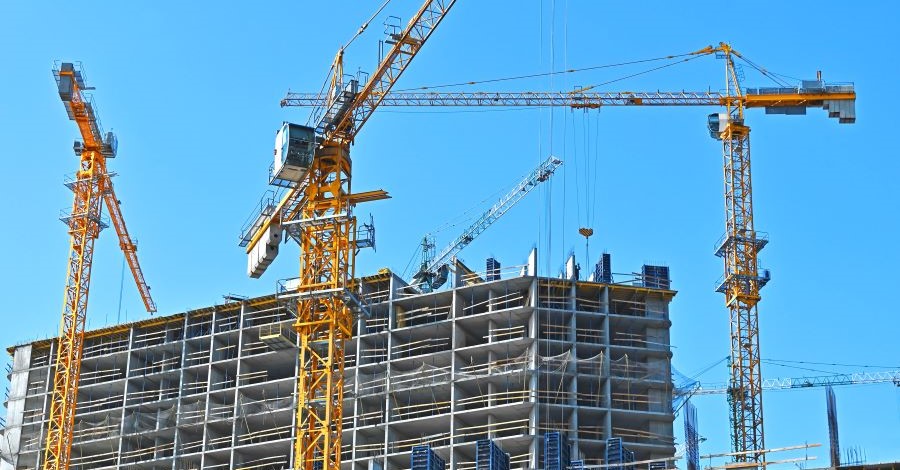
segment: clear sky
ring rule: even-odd
[[[7,175],[0,187],[0,246],[5,246],[0,282],[0,345],[13,345],[57,333],[69,239],[57,215],[72,203],[62,178],[76,169],[71,141],[79,136],[59,100],[50,71],[54,59],[82,61],[105,127],[119,135],[119,156],[109,163],[129,228],[140,243],[139,257],[162,315],[221,302],[223,294],[262,295],[272,291],[276,280],[297,275],[297,249],[289,245],[260,281],[245,277],[245,255],[236,245],[239,228],[265,189],[274,133],[282,121],[306,122],[307,111],[277,106],[287,89],[317,92],[334,54],[382,1],[280,2],[15,2],[0,5],[0,132]],[[679,54],[727,40],[757,64],[789,77],[813,78],[819,69],[827,82],[854,81],[858,93],[856,125],[840,125],[819,109],[799,118],[749,111],[757,229],[770,233],[771,242],[761,255],[773,278],[759,307],[764,377],[793,377],[900,367],[897,290],[898,152],[895,146],[898,8],[894,2],[603,2],[583,0],[460,0],[399,82],[398,89],[527,75]],[[588,266],[577,227],[594,227],[590,257],[610,251],[615,272],[637,272],[643,263],[668,263],[678,295],[672,305],[674,366],[692,376],[728,355],[728,318],[722,296],[713,291],[723,267],[711,251],[723,230],[721,147],[706,132],[707,108],[613,108],[587,113],[562,110],[380,109],[361,132],[353,152],[356,190],[386,188],[394,198],[360,207],[357,215],[376,217],[378,251],[359,254],[358,272],[370,273],[385,265],[402,272],[422,235],[497,195],[551,153],[567,162],[553,181],[529,196],[460,255],[474,267],[493,255],[505,265],[523,264],[531,246],[540,246],[542,273],[555,275],[571,249]],[[864,449],[870,461],[900,460],[900,388],[888,384],[837,388],[841,444]],[[828,465],[824,389],[767,393],[764,399],[767,447],[822,443],[815,466]],[[147,318],[132,282],[126,276],[121,315],[118,310],[122,256],[111,228],[97,242],[88,326]],[[602,91],[719,90],[723,85],[723,62],[708,57],[598,87]],[[564,90],[607,82],[663,64],[652,63],[442,90]],[[703,453],[729,451],[728,425],[724,396],[697,398]],[[346,71],[374,69],[384,14],[347,50]],[[419,0],[394,0],[383,12],[408,20]],[[725,382],[728,370],[721,363],[698,378],[705,382]],[[767,86],[773,83],[745,66],[745,84]],[[439,246],[453,238],[465,224],[437,233]],[[787,368],[767,361],[799,361]]]

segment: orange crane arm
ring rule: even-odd
[[[146,282],[137,257],[137,245],[135,241],[131,239],[123,218],[119,201],[115,194],[111,179],[108,174],[104,179],[104,185],[103,198],[109,213],[110,218],[119,238],[119,245],[123,252],[143,302],[147,311],[152,313],[157,311],[157,307],[150,294],[150,288]]]

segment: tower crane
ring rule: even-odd
[[[345,78],[343,70],[344,46],[339,49],[329,72],[327,99],[311,115],[312,127],[286,123],[276,135],[275,159],[269,183],[287,188],[279,203],[263,204],[260,214],[240,237],[248,255],[248,274],[258,278],[276,255],[283,231],[300,244],[300,273],[296,299],[297,319],[293,326],[300,341],[294,469],[339,470],[341,462],[345,341],[351,338],[354,317],[366,310],[353,291],[356,251],[372,244],[373,240],[359,237],[353,209],[359,203],[388,198],[384,190],[355,193],[351,191],[352,162],[348,151],[360,130],[455,3],[455,0],[426,0],[402,30],[398,27],[389,31],[385,42],[390,46],[369,78]]]
[[[437,256],[433,256],[433,240],[427,235],[423,240],[423,261],[420,269],[413,278],[412,283],[426,292],[438,288],[446,282],[449,269],[448,264],[456,255],[529,193],[540,184],[548,180],[562,163],[558,158],[551,156],[531,172],[489,209],[485,212],[469,226],[453,241],[444,248]]]
[[[117,155],[117,139],[112,132],[104,133],[91,98],[85,91],[93,89],[85,85],[83,73],[74,63],[65,62],[53,70],[61,100],[65,106],[69,119],[76,121],[82,140],[75,142],[74,150],[79,159],[78,171],[67,185],[75,194],[71,212],[61,218],[68,228],[70,244],[64,301],[57,349],[43,464],[43,470],[61,470],[69,468],[86,318],[94,245],[100,231],[108,225],[101,217],[101,204],[105,203],[126,259],[147,311],[152,313],[157,310],[137,259],[137,246],[128,233],[111,179],[114,175],[107,171],[106,160]]]
[[[766,234],[755,229],[752,197],[749,137],[750,129],[745,123],[744,110],[751,108],[764,108],[767,114],[805,114],[807,108],[821,107],[840,123],[855,123],[855,91],[852,84],[828,85],[819,77],[795,87],[761,88],[742,88],[740,71],[735,64],[735,58],[747,60],[727,42],[697,50],[690,55],[712,55],[725,60],[725,90],[721,92],[621,92],[603,93],[582,89],[571,92],[540,92],[442,93],[428,92],[394,93],[381,97],[382,106],[566,106],[578,109],[592,109],[611,106],[709,106],[724,107],[724,113],[709,114],[708,125],[711,137],[722,142],[726,227],[715,253],[724,260],[724,274],[716,289],[725,295],[725,303],[730,313],[732,362],[729,393],[732,446],[739,462],[764,464],[764,444],[757,305],[761,299],[760,290],[769,280],[769,272],[758,266],[758,253],[768,242]],[[320,106],[326,99],[318,93],[289,93],[282,101],[282,106]]]

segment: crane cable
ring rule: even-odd
[[[525,173],[514,182],[506,186],[500,187],[492,193],[484,198],[461,213],[449,219],[426,234],[426,237],[432,236],[436,234],[456,227],[462,224],[470,222],[485,213],[484,206],[491,200],[497,200],[504,194],[508,193],[527,177],[529,173]],[[422,248],[421,244],[419,244],[402,273],[401,277],[406,279],[407,274],[413,274],[409,271],[414,265],[415,260],[419,258]]]
[[[600,155],[600,123],[599,108],[595,122],[595,136],[594,145],[596,161],[594,168],[594,175],[593,175],[595,184],[598,184],[599,170],[598,172]],[[596,188],[594,192],[594,197],[591,203],[591,212],[590,221],[593,227],[596,225],[596,221],[597,213],[596,208],[598,200],[597,195],[598,190]]]
[[[418,258],[419,260],[419,255],[422,250],[422,246],[423,245],[419,244],[401,274],[402,279],[408,279],[408,275],[413,273],[409,270],[414,266],[414,264]]]
[[[587,110],[583,111],[581,119],[581,139],[583,166],[583,171],[578,162],[578,133],[573,110],[572,111],[572,135],[576,190],[575,191],[577,222],[579,226],[578,233],[585,238],[585,256],[584,261],[586,269],[590,266],[591,261],[589,245],[590,237],[595,233],[593,228],[596,224],[597,172],[599,157],[599,118],[596,119],[597,137],[593,143],[593,152],[591,146],[591,117]],[[581,203],[584,198],[584,211],[582,212]],[[583,196],[580,190],[584,187]],[[583,174],[583,180],[578,177]]]
[[[767,365],[776,366],[793,369],[809,371],[818,373],[831,374],[835,374],[835,372],[826,370],[810,368],[806,367],[794,366],[770,361],[765,359],[761,359],[760,362]]]
[[[631,74],[596,84],[584,87],[577,90],[580,92],[588,91],[592,89],[639,76],[670,67],[681,64],[709,55],[709,53],[699,54],[700,55],[692,54],[688,54],[692,56],[680,60],[676,62],[673,62]]]
[[[360,36],[364,33],[371,21],[375,19],[392,0],[385,0],[367,20],[362,24],[354,35],[344,45],[340,47],[339,51],[344,51]],[[325,77],[319,92],[320,96],[324,95],[326,90],[330,83],[332,75],[335,71],[334,62],[332,62]],[[310,127],[313,117],[317,115],[322,106],[320,105],[313,108],[310,113],[306,123]]]
[[[791,363],[798,364],[821,365],[844,367],[872,368],[893,369],[900,369],[900,366],[890,366],[868,365],[838,363],[815,362],[811,361],[786,360],[766,358],[765,361],[772,363]]]
[[[425,90],[499,82],[558,75],[623,66],[673,59],[682,59],[677,62],[673,62],[585,87],[579,88],[579,93],[596,88],[625,80],[684,63],[712,54],[714,52],[707,52],[701,53],[691,52],[681,54],[609,64],[547,72],[489,79],[419,87],[396,90],[398,92],[405,92]],[[796,80],[800,80],[783,74],[772,72],[753,61],[742,55],[738,58],[780,86],[789,87],[788,83],[777,77],[782,76]]]
[[[349,47],[358,37],[362,35],[367,28],[371,21],[375,19],[384,9],[392,0],[385,0],[379,8],[360,26],[358,30],[355,34],[341,49],[345,49]]]
[[[556,0],[550,0],[550,33],[549,40],[550,48],[549,52],[550,58],[550,69],[551,73],[548,77],[550,85],[550,89],[553,89],[553,81],[555,69],[555,46]],[[548,251],[547,262],[549,267],[552,250],[552,235],[553,231],[552,216],[552,186],[550,186],[547,207],[547,241]],[[549,153],[553,156],[554,134],[554,127],[555,107],[551,106],[549,109],[550,114],[549,119]],[[545,407],[545,421],[551,423],[551,406]],[[550,346],[547,342],[545,349],[546,358],[550,356]],[[550,288],[548,284],[547,298],[550,298]],[[549,389],[552,385],[550,380],[547,380],[547,386]],[[563,142],[565,142],[565,133],[563,136]],[[564,412],[560,409],[560,416]],[[548,314],[547,318],[549,323],[550,318]]]
[[[443,88],[509,81],[531,78],[536,78],[575,73],[594,70],[618,67],[658,61],[675,59],[690,56],[697,56],[695,52],[681,54],[664,56],[653,58],[636,60],[630,61],[577,68],[563,70],[529,74],[471,81],[437,85],[425,86],[394,90],[397,92],[406,92],[437,89]]]
[[[489,201],[499,199],[501,195],[510,190],[517,183],[514,183],[507,187],[501,187],[478,202],[457,215],[449,219],[429,232],[430,235],[454,228],[461,224],[469,222],[473,220],[484,212],[483,208]],[[517,182],[525,178],[524,174]]]
[[[722,363],[728,360],[728,356],[726,356],[710,364],[699,371],[687,377],[691,380],[698,380],[700,376],[711,370]]]
[[[789,87],[790,85],[777,77],[778,74],[771,73],[765,68],[755,63],[748,58],[742,54],[736,54],[736,56],[751,67],[759,72],[764,76],[772,80],[777,84],[782,87]]]

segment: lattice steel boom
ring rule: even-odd
[[[891,383],[900,388],[900,370],[890,370],[888,371],[862,372],[795,378],[784,378],[766,379],[761,382],[761,389],[766,390],[779,390],[798,389],[829,386],[856,385]],[[717,384],[715,385],[700,385],[695,389],[683,392],[693,396],[698,395],[728,394],[731,387],[727,384]]]
[[[724,106],[733,98],[719,92],[689,92],[685,91],[665,92],[574,92],[392,92],[384,96],[380,106],[396,107],[419,106],[452,107],[567,107],[575,109],[595,109],[612,106]],[[782,108],[790,106],[815,107],[838,100],[852,100],[856,97],[851,85],[833,85],[819,91],[804,90],[800,87],[792,88],[762,88],[750,89],[741,98],[745,108]],[[281,102],[282,107],[317,107],[325,104],[325,96],[318,93],[289,92]]]
[[[444,93],[434,92],[390,93],[382,97],[381,106],[511,106],[532,107],[563,106],[579,109],[590,109],[613,106],[725,106],[726,113],[710,115],[710,135],[723,142],[723,159],[726,230],[716,254],[724,258],[724,275],[717,291],[725,293],[731,319],[731,394],[732,441],[737,461],[763,463],[764,454],[763,423],[759,352],[759,335],[757,305],[760,299],[759,289],[769,280],[768,272],[758,269],[758,252],[767,242],[765,235],[755,230],[753,214],[749,142],[750,129],[744,123],[744,108],[764,108],[767,114],[805,114],[807,108],[821,107],[841,123],[855,123],[855,91],[852,84],[826,85],[821,79],[806,81],[796,87],[782,87],[741,89],[733,58],[742,56],[725,43],[695,51],[694,55],[716,55],[726,61],[726,92],[624,92],[590,93],[585,90],[570,92],[508,92]],[[282,101],[282,106],[320,106],[326,97],[313,93],[289,93]]]
[[[79,157],[79,166],[74,178],[66,185],[75,193],[71,213],[62,218],[69,228],[70,244],[64,301],[57,349],[43,464],[44,470],[60,470],[69,468],[81,362],[94,244],[100,232],[106,225],[101,218],[101,199],[105,200],[133,275],[147,310],[152,312],[156,310],[136,257],[136,247],[129,237],[106,165],[106,159],[115,157],[117,144],[112,132],[104,134],[90,97],[82,92],[90,89],[85,85],[82,73],[73,63],[62,63],[54,72],[60,97],[65,105],[69,118],[77,123],[82,138],[82,142],[76,142],[75,150]]]
[[[507,193],[469,226],[454,240],[432,259],[426,259],[419,272],[415,276],[412,283],[429,285],[436,275],[439,268],[447,263],[478,236],[540,184],[548,180],[562,163],[561,159],[551,156],[520,181]]]

